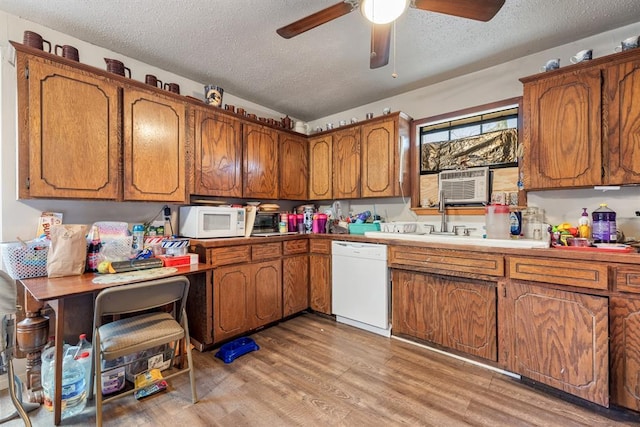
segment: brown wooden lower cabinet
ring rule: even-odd
[[[604,406],[609,406],[608,326],[608,298],[515,282],[500,282],[499,316],[501,352],[500,358],[508,370]]]
[[[331,291],[332,284],[331,275],[331,240],[312,240],[310,241],[309,272],[310,306],[312,310],[329,315],[332,313],[331,300],[332,296]]]
[[[640,299],[625,296],[610,297],[610,335],[611,373],[611,403],[640,412]]]
[[[302,254],[283,258],[283,316],[288,316],[304,310],[309,307],[309,254]]]
[[[392,273],[392,314],[393,334],[398,335],[406,335],[435,343],[436,344],[497,362],[496,310],[496,282],[466,279],[453,277],[403,271],[394,269]]]
[[[237,335],[251,329],[251,323],[252,317],[250,312],[251,272],[250,264],[239,264],[216,268],[214,272],[214,341],[219,342]]]

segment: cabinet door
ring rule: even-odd
[[[310,306],[314,311],[330,315],[332,310],[331,305],[331,288],[332,284],[331,279],[331,257],[327,255],[311,254],[309,258]]]
[[[425,340],[472,355],[495,361],[497,360],[496,308],[496,287],[494,282],[407,272],[393,270],[393,334],[404,334]]]
[[[244,161],[243,176],[243,197],[271,199],[277,199],[279,194],[278,183],[278,135],[276,131],[265,126],[249,123],[244,125],[243,130],[243,157]]]
[[[501,317],[500,322],[510,338],[499,342],[506,344],[501,351],[501,357],[506,363],[507,369],[539,382],[604,406],[609,405],[608,350],[608,298],[512,282],[508,282],[501,290]]]
[[[279,165],[280,199],[291,200],[308,200],[308,147],[306,138],[283,132],[279,134]]]
[[[394,335],[405,335],[433,342],[440,341],[435,333],[442,328],[439,314],[441,306],[438,300],[438,290],[436,284],[427,275],[408,272],[392,269],[392,331]]]
[[[241,124],[237,119],[205,109],[195,109],[195,169],[194,189],[196,194],[201,195],[232,197],[242,198],[242,174],[241,163],[242,153]]]
[[[605,97],[608,101],[608,105],[609,167],[608,183],[616,185],[631,184],[640,184],[640,59],[622,64],[605,68],[606,81],[605,86]]]
[[[630,298],[626,297],[612,297],[610,301],[611,325],[611,338],[610,342],[611,350],[611,400],[614,404],[638,411],[640,411],[640,300]]]
[[[578,71],[548,78],[542,78],[524,86],[523,111],[524,123],[523,133],[524,141],[524,150],[523,167],[525,174],[525,186],[526,190],[589,186],[602,183],[601,103],[601,72],[597,69]]]
[[[302,255],[291,256],[283,258],[283,315],[288,316],[303,311],[309,307],[309,256],[306,254]]]
[[[398,150],[398,140],[395,120],[387,120],[379,122],[363,124],[361,129],[362,145],[362,159],[361,164],[362,192],[361,197],[390,197],[396,195],[395,185],[398,181],[398,174],[396,154]]]
[[[119,198],[120,178],[118,166],[120,149],[119,128],[119,88],[103,78],[94,77],[88,73],[31,58],[27,65],[29,70],[28,89],[28,166],[20,159],[21,169],[29,171],[26,175],[20,189],[20,194],[29,197],[106,199],[114,200]],[[27,96],[25,93],[18,93],[20,97]]]
[[[316,137],[309,138],[309,200],[329,200],[333,198],[333,192],[332,188],[333,184],[332,175],[333,163],[332,152],[333,138],[331,133]]]
[[[361,155],[360,150],[360,126],[354,127],[336,131],[333,136],[333,196],[335,199],[348,198],[360,198],[360,190]]]
[[[254,299],[250,307],[254,316],[252,320],[252,328],[256,328],[282,319],[282,274],[281,259],[271,261],[258,263],[251,265],[252,286],[252,295]]]
[[[247,331],[251,329],[252,315],[250,307],[252,291],[251,284],[252,272],[249,265],[244,264],[215,268],[214,273],[214,342],[219,342]]]
[[[183,203],[187,200],[186,184],[187,170],[186,133],[186,108],[184,103],[162,95],[134,88],[125,88],[123,97],[124,123],[124,199],[136,201],[153,201]]]

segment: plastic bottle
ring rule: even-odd
[[[592,216],[592,236],[594,243],[615,243],[617,239],[616,230],[617,232],[616,221],[616,212],[608,208],[606,203],[602,203],[599,208],[593,211]]]
[[[61,394],[62,400],[62,419],[78,414],[83,410],[86,404],[86,389],[85,372],[80,362],[76,361],[73,356],[73,349],[68,349],[65,354],[62,367],[62,390]]]
[[[511,227],[509,215],[509,207],[505,205],[492,205],[494,204],[485,206],[485,216],[486,234],[487,238],[498,239],[510,239],[510,231]]]
[[[79,343],[75,346],[76,350],[74,353],[74,358],[79,361],[82,365],[85,372],[85,380],[88,387],[90,382],[91,372],[92,349],[92,345],[87,339],[85,334],[79,334]]]
[[[582,208],[583,210],[578,222],[578,230],[580,238],[592,238],[591,229],[589,215],[586,208]]]
[[[132,242],[132,249],[134,253],[138,253],[143,250],[144,242],[144,225],[140,224],[133,225],[132,232],[133,239]]]
[[[53,411],[52,389],[53,385],[53,368],[55,361],[55,347],[52,346],[43,350],[41,356],[41,385],[43,389],[43,393],[44,397],[43,402],[43,406],[49,411]]]
[[[90,241],[87,252],[86,272],[98,272],[98,266],[100,262],[99,257],[99,253],[102,246],[98,227],[94,225],[91,229],[90,237]]]

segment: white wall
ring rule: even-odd
[[[518,79],[538,72],[541,65],[549,58],[561,58],[561,65],[569,65],[569,57],[579,50],[592,47],[595,58],[613,53],[614,46],[629,35],[640,34],[640,22],[628,26],[534,54],[480,71],[322,118],[309,123],[310,130],[329,122],[335,123],[355,117],[362,119],[368,111],[380,116],[383,108],[388,107],[393,111],[402,110],[415,119],[428,117],[522,95],[522,86]],[[1,190],[0,241],[14,241],[16,237],[29,238],[34,236],[38,216],[43,209],[63,212],[67,223],[89,223],[100,220],[145,221],[156,215],[162,205],[155,203],[123,203],[45,200],[17,200],[16,181],[16,121],[16,70],[3,58],[1,65],[1,79],[0,164]],[[195,82],[108,50],[65,35],[63,31],[53,30],[0,11],[0,47],[6,55],[9,40],[21,41],[25,30],[35,31],[54,44],[71,44],[79,48],[81,62],[104,69],[104,57],[120,59],[132,70],[132,78],[142,81],[147,73],[153,74],[162,80],[180,84],[182,94],[203,98],[203,82]],[[640,209],[640,188],[629,187],[617,192],[596,192],[590,189],[537,192],[528,193],[529,205],[544,208],[547,222],[576,221],[583,206],[592,212],[600,202],[608,202],[621,219],[620,226],[628,236],[640,236],[640,219],[635,219],[634,212]],[[408,199],[387,199],[351,201],[350,205],[354,212],[374,209],[388,220],[415,220],[416,216],[410,211]],[[225,93],[223,102],[242,106],[251,111],[269,117],[279,117],[283,115]],[[483,222],[483,217],[451,218],[455,223],[471,224]],[[439,218],[419,217],[424,221],[439,225]]]
[[[388,107],[393,111],[403,110],[414,119],[421,119],[514,97],[522,96],[522,85],[519,78],[538,73],[540,68],[549,58],[561,58],[561,66],[570,65],[569,58],[582,49],[593,49],[594,59],[614,53],[614,47],[627,37],[640,34],[640,22],[634,24],[537,53],[454,79],[422,88],[353,109],[344,111],[309,122],[309,129],[314,129],[318,126],[323,127],[327,122],[336,124],[341,120],[349,121],[351,117],[363,118],[367,112],[373,112],[375,116],[381,115],[383,108]],[[591,212],[598,208],[600,203],[608,203],[609,207],[616,211],[619,219],[618,224],[628,237],[633,236],[640,238],[640,218],[635,218],[635,211],[640,209],[640,186],[625,187],[620,191],[609,191],[605,193],[591,189],[547,191],[532,192],[528,194],[528,205],[544,208],[546,215],[546,221],[554,224],[566,221],[576,223],[584,206]],[[408,208],[394,207],[387,210],[397,213],[398,217],[391,217],[392,220],[410,220],[414,218]],[[465,218],[452,218],[455,222],[464,224],[485,222],[483,217],[469,217]],[[420,220],[439,225],[439,218],[427,217],[420,217]],[[397,78],[402,79],[402,70],[398,70],[400,76]],[[402,205],[402,199],[396,202]]]
[[[60,31],[56,31],[0,11],[0,48],[2,52],[0,91],[2,98],[0,106],[1,117],[0,126],[0,175],[2,184],[0,190],[0,242],[16,241],[18,236],[26,240],[35,237],[37,220],[42,211],[63,212],[65,223],[79,223],[88,224],[98,221],[125,221],[131,223],[148,221],[158,213],[163,205],[158,203],[134,202],[121,203],[100,201],[50,200],[17,200],[17,150],[16,107],[17,101],[16,78],[16,68],[8,63],[9,39],[22,43],[24,30],[36,31],[52,44],[69,44],[79,48],[80,62],[102,69],[106,69],[104,58],[120,59],[130,69],[134,80],[143,81],[146,74],[154,74],[164,82],[174,82],[180,84],[181,94],[204,99],[204,83],[192,81],[164,70],[153,67],[104,48],[87,43],[69,36]],[[280,118],[285,115],[224,92],[223,102],[243,107],[248,111],[264,117]],[[171,206],[174,214],[174,231],[175,227],[175,206]]]

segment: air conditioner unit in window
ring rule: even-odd
[[[438,183],[439,194],[444,194],[444,199],[447,204],[486,204],[489,200],[489,182],[490,174],[488,166],[461,170],[449,170],[440,172]]]

